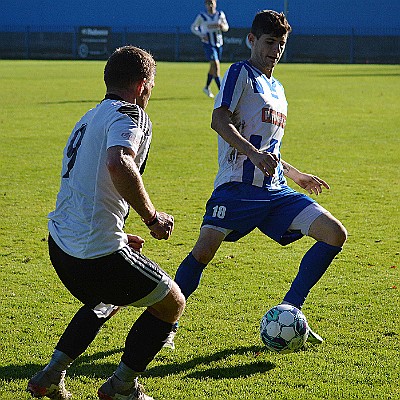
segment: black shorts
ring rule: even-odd
[[[172,285],[172,279],[153,261],[127,246],[109,255],[93,259],[80,259],[69,255],[59,248],[49,234],[49,255],[54,268],[59,277],[71,294],[83,303],[93,308],[101,303],[119,306],[133,305],[138,307],[149,306],[158,302],[164,298],[170,290]]]

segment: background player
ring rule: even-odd
[[[146,191],[141,176],[147,158],[152,135],[152,123],[145,112],[154,84],[156,63],[150,54],[133,46],[126,46],[116,50],[110,57],[105,67],[104,76],[107,92],[104,100],[85,114],[75,126],[65,148],[61,173],[62,179],[55,210],[49,214],[49,252],[52,263],[62,282],[73,295],[85,305],[77,312],[59,340],[49,364],[29,381],[28,390],[33,396],[61,400],[69,399],[72,395],[64,388],[65,371],[77,357],[82,354],[93,340],[100,328],[120,307],[129,305],[147,308],[134,323],[127,337],[121,361],[114,373],[98,390],[98,398],[106,400],[152,400],[143,391],[136,379],[162,347],[173,325],[183,312],[185,300],[179,288],[166,273],[153,262],[140,253],[143,243],[140,237],[124,233],[123,228],[130,206],[137,212],[156,239],[169,239],[174,226],[173,217],[163,212],[157,212]]]
[[[216,0],[205,0],[206,12],[199,13],[191,26],[191,31],[196,35],[200,37],[204,48],[206,58],[210,64],[205,87],[204,86],[203,91],[208,97],[213,98],[214,96],[210,89],[210,85],[213,79],[214,79],[219,90],[221,85],[220,78],[220,61],[222,56],[223,44],[223,37],[222,32],[228,31],[229,27],[226,17],[223,11],[216,11],[217,4]]]
[[[233,64],[225,74],[220,91],[216,97],[211,126],[218,134],[218,152],[219,170],[216,177],[214,190],[207,204],[199,237],[193,249],[177,270],[175,279],[187,299],[198,287],[203,270],[212,259],[223,241],[236,241],[256,228],[280,244],[285,245],[307,235],[317,241],[302,258],[298,273],[283,300],[301,309],[310,290],[320,279],[334,258],[341,250],[347,236],[346,230],[336,218],[307,195],[296,192],[287,185],[285,175],[311,194],[320,194],[323,187],[329,188],[328,184],[316,176],[301,172],[281,158],[280,149],[286,123],[287,103],[282,85],[273,76],[273,72],[283,53],[291,28],[284,15],[270,10],[263,10],[255,16],[248,38],[251,45],[251,56],[249,60]],[[315,343],[321,343],[323,339],[312,330],[309,339]],[[173,331],[166,346],[173,347]]]

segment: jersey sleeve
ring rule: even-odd
[[[117,119],[110,125],[107,137],[107,148],[115,146],[121,146],[129,148],[136,154],[137,154],[144,135],[144,132],[137,125],[134,120],[127,115],[121,114],[119,118]]]
[[[195,19],[191,26],[191,32],[196,35],[200,37],[204,35],[207,32],[202,32],[201,26],[203,22],[203,20],[201,16],[201,14],[198,14]]]
[[[226,107],[233,113],[239,101],[245,87],[247,78],[247,75],[243,67],[243,63],[239,62],[239,63],[232,64],[228,70],[225,74],[221,84],[221,88],[215,100],[214,109],[224,106]]]

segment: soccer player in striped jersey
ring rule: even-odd
[[[209,97],[213,98],[214,96],[209,86],[214,78],[219,90],[221,85],[220,78],[220,61],[222,56],[223,44],[223,32],[226,32],[230,29],[224,12],[216,10],[217,4],[216,0],[205,0],[206,12],[199,13],[191,26],[191,30],[195,35],[199,36],[202,42],[206,58],[209,62],[210,66],[207,75],[206,84],[202,91]]]
[[[346,230],[339,220],[308,196],[292,189],[287,185],[286,178],[290,179],[310,194],[320,195],[323,188],[329,189],[329,185],[317,176],[302,172],[283,160],[280,152],[287,114],[287,103],[283,87],[273,75],[274,69],[283,54],[291,27],[283,14],[264,9],[255,16],[248,38],[251,48],[251,59],[231,65],[223,79],[221,89],[216,97],[211,126],[218,134],[218,154],[219,170],[216,177],[214,190],[207,204],[199,237],[193,249],[177,270],[175,279],[187,299],[198,287],[203,270],[212,259],[223,241],[237,241],[256,228],[281,245],[286,245],[306,235],[317,241],[306,253],[301,261],[298,272],[282,301],[301,308],[312,287],[317,283],[341,249],[347,238]],[[321,344],[322,338],[311,330],[308,341]],[[172,348],[176,326],[165,346]]]
[[[102,325],[124,306],[148,307],[133,324],[126,338],[125,347],[120,363],[114,373],[98,390],[99,398],[105,400],[152,400],[143,391],[137,379],[162,347],[176,321],[183,312],[185,300],[178,286],[157,264],[141,254],[143,239],[135,235],[126,234],[123,228],[130,206],[134,209],[148,227],[152,236],[157,239],[169,239],[174,225],[173,216],[156,210],[146,190],[141,176],[148,156],[152,134],[152,124],[145,110],[153,88],[156,67],[154,59],[149,53],[132,46],[125,46],[116,50],[110,57],[104,69],[104,76],[107,92],[103,101],[84,115],[75,126],[68,140],[63,156],[60,188],[57,198],[55,210],[49,214],[49,255],[54,268],[64,285],[83,305],[74,316],[59,340],[49,364],[29,381],[27,390],[36,398],[47,397],[51,399],[66,400],[71,398],[71,393],[65,389],[64,380],[67,369],[77,357],[83,353],[94,339]]]

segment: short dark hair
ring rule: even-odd
[[[292,29],[283,13],[279,13],[275,11],[271,10],[263,10],[258,12],[254,18],[251,29],[251,33],[253,33],[258,40],[263,34],[271,34],[276,37],[285,35],[290,33]]]
[[[134,46],[128,45],[116,49],[109,58],[104,69],[104,81],[107,88],[112,88],[123,89],[128,87],[133,83],[145,79],[149,80],[155,75],[156,67],[156,63],[151,54],[144,50]]]

